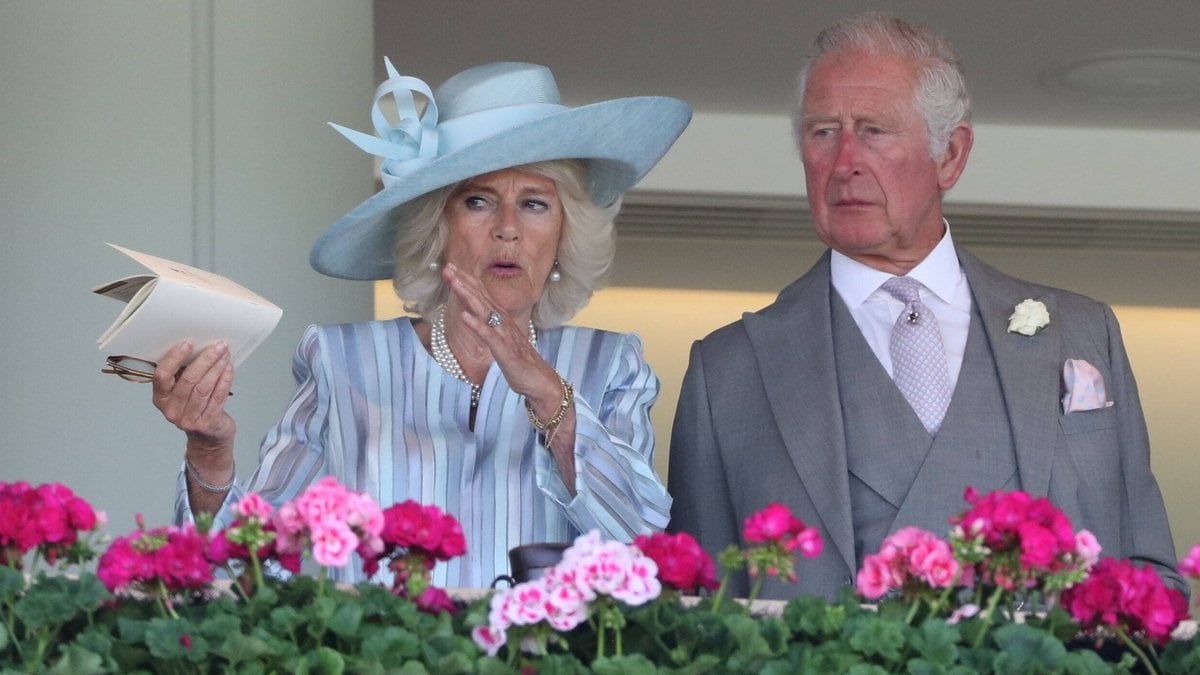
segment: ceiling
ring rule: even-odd
[[[382,56],[388,55],[401,73],[418,77],[435,86],[461,69],[487,61],[516,60],[545,64],[554,72],[566,103],[574,105],[621,96],[656,94],[684,98],[698,112],[788,115],[795,75],[816,32],[840,18],[864,11],[883,10],[935,27],[959,49],[972,95],[975,123],[1069,126],[1200,131],[1200,0],[1009,0],[989,2],[926,0],[899,2],[766,0],[472,0],[374,0],[378,76],[383,80]],[[1086,94],[1053,85],[1053,72],[1067,64],[1110,55],[1125,51],[1139,58],[1133,70],[1101,80],[1113,82],[1126,91],[1119,95]],[[1137,67],[1147,55],[1172,59],[1178,68],[1173,72],[1150,71]],[[1154,92],[1150,96],[1131,94],[1129,90]]]

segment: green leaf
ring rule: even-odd
[[[103,584],[95,575],[86,571],[73,581],[73,588],[72,593],[74,606],[86,612],[95,612],[105,603],[112,599],[111,595]]]
[[[304,620],[304,618],[296,608],[289,606],[282,606],[272,609],[269,615],[270,623],[274,626],[287,633],[293,633],[300,627]]]
[[[598,675],[654,675],[659,671],[651,661],[641,654],[626,655],[596,659],[591,665],[593,671]]]
[[[435,660],[430,662],[432,672],[448,675],[465,674],[474,672],[474,661],[465,654],[461,652],[455,652],[447,653]],[[408,663],[415,663],[411,661]]]
[[[328,647],[320,647],[315,654],[315,664],[313,672],[322,675],[342,675],[345,668],[345,661],[341,654],[334,650]]]
[[[1160,653],[1160,664],[1164,673],[1191,673],[1200,672],[1200,639],[1194,639],[1186,641],[1171,641]]]
[[[921,656],[932,664],[945,668],[952,666],[958,660],[958,649],[956,645],[959,637],[957,627],[937,619],[929,619],[922,623],[911,637],[911,645]]]
[[[846,675],[888,675],[888,670],[880,666],[872,664],[866,664],[860,663],[852,666],[845,671]]]
[[[347,602],[337,608],[329,620],[328,627],[334,633],[342,637],[352,637],[359,631],[363,616],[363,608],[354,602]]]
[[[413,658],[420,654],[420,641],[414,633],[397,626],[388,626],[382,629],[374,629],[367,632],[362,639],[361,650],[363,656],[372,658],[386,664],[402,664],[405,660]]]
[[[999,650],[994,662],[995,672],[999,674],[1019,674],[1045,672],[1057,672],[1066,654],[1066,650],[1063,643],[1047,632],[1031,626],[1019,624],[1008,624],[997,628],[993,635]]]
[[[805,595],[795,598],[786,605],[784,612],[784,620],[792,631],[815,641],[824,641],[840,634],[847,612],[841,605],[831,605],[821,597]]]
[[[1069,651],[1064,658],[1061,665],[1061,672],[1067,675],[1108,675],[1114,671],[1112,665],[1106,662],[1094,651],[1086,650],[1084,651]],[[1174,671],[1164,667],[1159,672],[1196,672],[1196,670]]]
[[[257,637],[236,632],[227,636],[223,643],[211,651],[224,658],[234,665],[254,660],[267,655],[275,655],[276,653],[265,641]]]
[[[62,658],[50,669],[46,672],[51,675],[90,675],[110,672],[111,669],[105,667],[104,659],[99,655],[75,644],[64,647]]]
[[[129,643],[139,643],[144,641],[144,637],[148,622],[145,620],[137,619],[124,616],[119,616],[117,620],[118,636],[120,640]]]
[[[167,619],[155,619],[150,621],[145,634],[145,642],[151,654],[162,659],[170,659],[183,658],[187,656],[187,650],[183,643],[183,637],[189,633],[189,626],[183,621]]]
[[[25,590],[26,582],[24,574],[16,569],[4,565],[0,565],[0,599],[6,603],[11,601],[16,598],[18,594]]]
[[[113,639],[106,633],[97,628],[88,630],[76,637],[73,643],[82,649],[95,653],[105,658],[111,658],[113,646]]]
[[[72,590],[62,577],[45,577],[40,574],[38,579],[32,587],[16,601],[14,608],[17,617],[33,630],[65,623],[74,617],[78,611],[74,603]]]
[[[905,641],[905,625],[874,616],[864,616],[848,624],[848,642],[853,649],[869,657],[880,656],[892,662],[899,660]]]
[[[477,664],[478,668],[477,675],[516,675],[517,671],[510,667],[504,662],[496,658],[487,657],[479,660]]]

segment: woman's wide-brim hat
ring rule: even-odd
[[[388,60],[388,79],[377,88],[372,114],[375,136],[331,125],[365,151],[383,158],[380,171],[384,188],[341,218],[320,237],[311,250],[310,263],[317,271],[330,276],[366,281],[393,277],[392,249],[398,229],[406,225],[395,218],[397,208],[431,191],[477,176],[506,168],[550,160],[572,159],[585,161],[591,199],[600,206],[610,205],[642,179],[667,151],[691,120],[691,109],[685,102],[669,97],[637,97],[617,99],[572,108],[563,105],[552,73],[546,67],[522,63],[493,63],[471,68],[450,78],[433,93],[420,79],[399,75]],[[389,95],[394,98],[399,122],[390,124],[379,104]],[[423,110],[418,110],[414,93],[427,100]]]

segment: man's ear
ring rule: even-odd
[[[951,133],[947,148],[941,157],[937,159],[938,181],[939,189],[943,192],[947,191],[955,185],[964,169],[973,143],[973,130],[970,125],[964,122],[959,124]]]

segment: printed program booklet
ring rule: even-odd
[[[98,339],[99,349],[109,355],[131,356],[157,363],[173,345],[185,339],[191,339],[198,353],[205,346],[221,339],[229,345],[232,362],[236,368],[273,331],[282,315],[282,310],[266,299],[218,274],[118,246],[108,244],[148,268],[153,273],[126,277],[95,287],[92,292],[126,303],[118,318]]]

